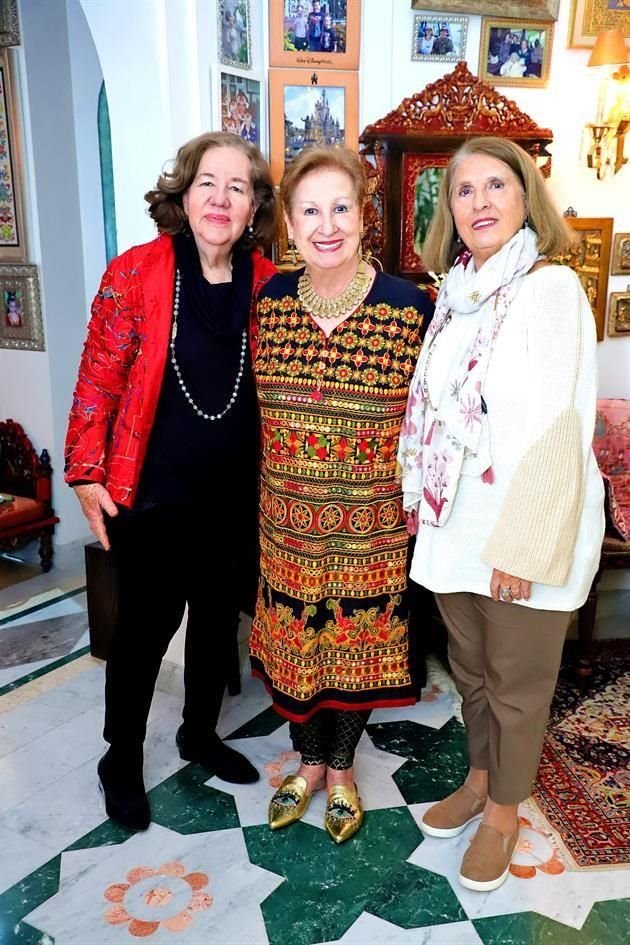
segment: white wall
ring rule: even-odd
[[[569,25],[570,0],[560,0],[559,20],[555,23],[550,79],[547,89],[529,89],[518,87],[499,88],[500,92],[511,99],[540,126],[551,128],[554,134],[552,172],[549,184],[559,208],[564,210],[571,204],[581,217],[614,217],[614,232],[630,232],[630,164],[618,174],[601,181],[587,168],[581,155],[582,127],[595,118],[599,79],[598,70],[586,68],[590,50],[566,48]],[[411,10],[409,0],[362,0],[362,43],[360,85],[360,128],[380,118],[402,101],[452,70],[453,64],[411,61],[411,40],[415,11]],[[598,345],[600,397],[630,397],[630,338],[606,338]],[[472,74],[478,74],[481,17],[472,15],[469,20],[467,61]],[[610,276],[609,292],[625,290],[629,280],[623,276]]]

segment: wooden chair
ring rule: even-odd
[[[23,547],[31,541],[39,539],[39,552],[42,570],[48,572],[52,566],[53,552],[52,538],[55,524],[60,520],[54,514],[51,502],[51,479],[52,471],[48,451],[44,449],[39,457],[19,423],[9,419],[0,423],[0,492],[5,500],[0,503],[0,552],[13,551]]]
[[[578,612],[578,636],[579,648],[576,675],[580,683],[588,683],[592,675],[592,660],[593,638],[597,608],[598,585],[604,571],[630,568],[630,458],[630,400],[616,399],[598,399],[595,432],[593,446],[597,461],[603,476],[606,489],[606,533],[602,548],[599,568],[592,584],[587,600]]]

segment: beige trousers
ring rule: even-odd
[[[516,804],[530,796],[537,771],[551,701],[556,685],[564,642],[571,613],[539,610],[520,605],[497,602],[480,594],[467,593],[435,594],[437,604],[448,629],[448,654],[456,684],[463,699],[463,717],[466,727],[470,764],[474,768],[488,771],[490,799],[499,804],[506,805]]]

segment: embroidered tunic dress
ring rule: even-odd
[[[271,690],[276,710],[291,720],[304,721],[321,707],[354,710],[414,703],[408,664],[407,611],[407,535],[402,512],[400,483],[395,478],[397,445],[409,384],[433,305],[428,294],[409,282],[379,273],[361,307],[327,337],[296,299],[298,273],[275,275],[263,290],[258,304],[259,336],[255,365],[263,435],[260,513],[261,575],[250,645],[253,670]]]

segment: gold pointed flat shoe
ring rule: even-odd
[[[325,826],[329,834],[336,843],[342,843],[355,834],[359,829],[363,821],[363,809],[355,785],[334,785],[329,792],[324,821]]]
[[[284,780],[270,801],[268,813],[268,822],[271,829],[277,829],[288,826],[301,818],[306,811],[312,795],[308,793],[308,785],[306,780],[298,775],[289,775]]]

